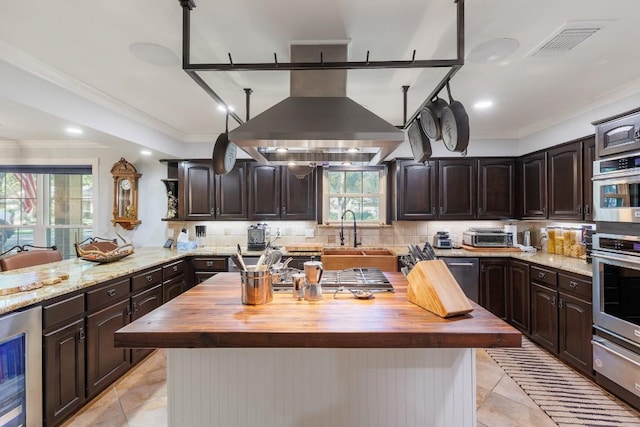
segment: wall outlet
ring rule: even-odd
[[[280,227],[277,227],[276,229],[275,236],[277,237],[281,237],[281,231]]]
[[[305,229],[305,237],[310,238],[316,237],[315,236],[315,229],[311,228],[307,228],[309,229]]]

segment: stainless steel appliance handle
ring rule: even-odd
[[[473,263],[467,262],[453,262],[446,265],[451,266],[460,266],[473,267],[474,265]]]
[[[634,261],[630,261],[629,258],[618,257],[607,254],[605,254],[601,252],[592,252],[592,258],[600,258],[608,260],[626,263],[630,263],[638,264],[640,267],[640,260],[635,262]]]
[[[621,358],[628,362],[640,367],[640,366],[637,361],[630,358],[623,354],[619,351],[617,351],[609,345],[608,341],[595,338],[592,340],[592,344],[600,347],[616,354],[616,356]]]

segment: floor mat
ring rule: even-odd
[[[640,426],[640,413],[620,402],[602,389],[563,364],[523,336],[522,348],[485,349],[492,358],[534,401],[558,426],[618,426],[623,427]]]

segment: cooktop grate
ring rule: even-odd
[[[320,283],[324,289],[335,289],[341,287],[349,289],[358,289],[374,291],[383,291],[394,292],[393,287],[380,269],[376,268],[354,268],[343,270],[324,270]],[[282,283],[278,283],[274,284],[274,290],[278,291],[287,290],[292,290],[292,285],[291,280],[286,280]]]

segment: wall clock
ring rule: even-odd
[[[118,224],[129,231],[133,229],[142,222],[138,219],[138,181],[142,174],[139,174],[133,165],[128,162],[123,157],[111,167],[111,171],[114,181],[114,194],[113,217],[112,222],[114,225]]]

